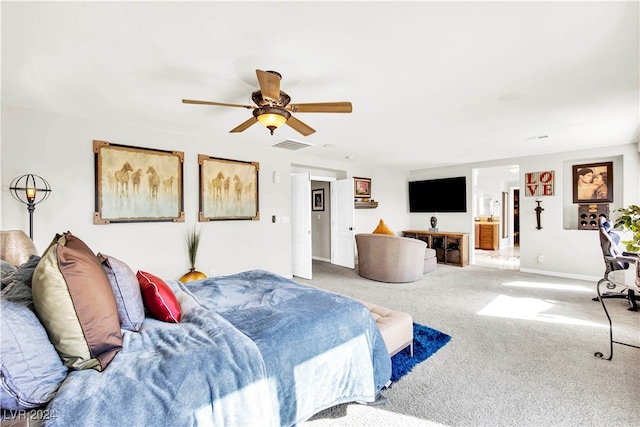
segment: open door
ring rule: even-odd
[[[309,173],[291,175],[291,212],[292,256],[292,272],[294,276],[307,279],[312,279],[312,253],[311,230],[311,182]]]
[[[353,183],[353,179],[344,179],[331,182],[331,196],[332,240],[331,263],[349,268],[355,268],[355,253],[354,228],[354,204]]]

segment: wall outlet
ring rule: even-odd
[[[209,278],[210,277],[214,277],[215,275],[215,269],[211,269],[210,272]]]
[[[537,262],[539,263],[543,263],[544,261],[544,256],[543,254],[539,254],[537,257]]]

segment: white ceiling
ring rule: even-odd
[[[352,155],[359,161],[410,169],[565,151],[635,142],[639,140],[639,2],[430,2],[116,2],[2,2],[2,104],[125,123],[250,148],[267,147],[286,138],[315,144],[303,152],[334,159]],[[306,138],[285,125],[272,136],[258,123],[239,135],[228,132],[252,115],[246,109],[181,104],[183,98],[250,104],[250,93],[258,88],[254,69],[275,70],[283,74],[281,88],[291,96],[292,103],[352,101],[353,114],[300,113],[295,116],[318,131]],[[543,141],[525,142],[526,137],[548,135]]]

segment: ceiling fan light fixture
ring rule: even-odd
[[[260,123],[264,126],[270,131],[271,135],[273,135],[274,130],[286,123],[286,121],[292,116],[289,112],[281,108],[275,107],[261,107],[254,109],[253,114]]]

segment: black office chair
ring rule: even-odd
[[[601,216],[599,220],[599,230],[600,244],[602,249],[605,266],[604,278],[612,271],[617,270],[628,269],[630,265],[634,265],[638,258],[637,254],[625,252],[620,252],[618,246],[620,242],[620,237],[614,230],[610,222],[605,216]],[[628,310],[633,311],[638,311],[637,303],[640,299],[640,295],[636,295],[633,289],[626,288],[619,292],[606,292],[600,296],[605,299],[611,298],[628,299],[631,306]],[[607,289],[613,289],[617,286],[607,282]],[[592,301],[599,301],[599,297],[595,297]]]

